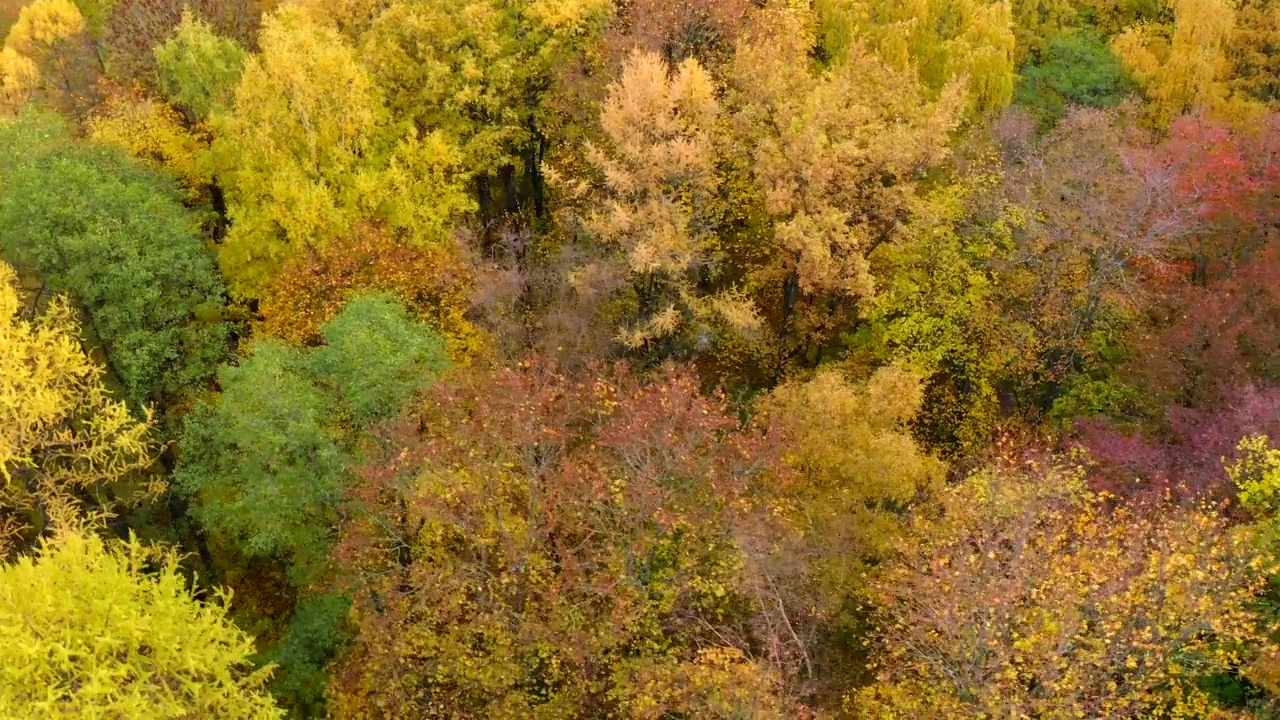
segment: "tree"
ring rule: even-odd
[[[241,365],[222,368],[217,379],[222,390],[214,403],[199,405],[186,420],[175,478],[176,485],[194,500],[193,515],[210,534],[236,539],[234,545],[246,556],[286,557],[297,572],[318,573],[322,568],[327,536],[335,522],[334,503],[340,497],[348,458],[344,450],[333,401],[307,376],[304,357],[275,340],[256,341],[249,356]]]
[[[771,364],[775,374],[797,363],[814,363],[841,333],[857,322],[857,302],[875,294],[867,254],[894,236],[908,213],[918,174],[947,157],[949,135],[960,119],[964,88],[954,82],[933,102],[910,68],[898,69],[883,62],[860,44],[848,45],[847,54],[816,74],[807,70],[814,17],[805,9],[778,7],[758,14],[750,32],[740,41],[733,68],[735,143],[750,150],[750,167],[764,200],[769,224],[768,251],[748,260],[747,285],[774,332]]]
[[[311,370],[320,384],[343,402],[355,427],[365,427],[376,421],[385,421],[397,414],[405,403],[424,382],[441,373],[448,367],[444,343],[433,330],[413,320],[392,297],[380,294],[359,296],[348,301],[342,311],[322,328],[325,345],[310,351]]]
[[[334,29],[318,23],[298,7],[285,7],[268,17],[261,38],[262,54],[249,59],[237,88],[233,111],[219,122],[214,148],[220,177],[227,183],[231,228],[218,252],[234,294],[246,298],[260,297],[267,282],[285,262],[308,247],[316,247],[350,233],[359,222],[382,218],[410,244],[429,246],[446,244],[453,220],[472,206],[462,189],[461,160],[456,148],[440,133],[420,133],[388,120],[380,90],[356,53]]]
[[[1259,106],[1246,98],[1232,97],[1229,83],[1231,68],[1226,54],[1236,15],[1236,4],[1226,0],[1171,0],[1173,26],[1150,23],[1131,27],[1113,41],[1113,46],[1130,71],[1151,97],[1158,124],[1187,112],[1206,112],[1229,118],[1247,118],[1260,112]]]
[[[215,34],[212,27],[187,10],[173,35],[154,49],[160,87],[168,99],[183,112],[189,123],[205,121],[216,111],[224,111],[230,107],[247,57],[246,51],[235,41]]]
[[[1014,95],[1017,104],[1030,108],[1044,126],[1063,118],[1070,106],[1103,108],[1117,105],[1136,88],[1119,59],[1108,44],[1097,34],[1086,29],[1056,34],[1048,40],[1039,63],[1021,68]]]
[[[1010,10],[1016,44],[1014,55],[1015,67],[1021,68],[1041,62],[1050,42],[1060,33],[1076,25],[1080,18],[1079,3],[1069,0],[1013,0],[1010,4]]]
[[[685,346],[705,344],[709,326],[717,324],[742,332],[752,330],[758,321],[751,303],[730,292],[707,292],[704,288],[716,281],[716,239],[708,212],[715,191],[714,134],[718,108],[711,79],[696,61],[688,59],[669,76],[665,62],[656,54],[638,52],[629,59],[618,82],[611,85],[601,113],[601,123],[609,142],[607,148],[590,148],[590,159],[604,178],[606,192],[605,209],[588,220],[588,228],[606,247],[616,247],[619,255],[614,269],[633,296],[634,318],[625,318],[618,338],[631,349],[683,338]]]
[[[479,354],[485,346],[485,336],[467,317],[470,299],[467,291],[473,286],[472,270],[452,247],[419,247],[402,242],[382,224],[371,222],[358,225],[352,233],[315,248],[307,249],[287,263],[281,272],[270,280],[259,306],[261,332],[298,344],[313,345],[321,342],[320,327],[334,317],[354,294],[379,291],[389,293],[419,318],[435,328],[448,340],[449,357],[461,363]]]
[[[271,686],[296,711],[315,711],[323,705],[324,667],[348,637],[342,619],[345,609],[335,573],[342,571],[328,561],[331,543],[345,516],[338,504],[353,481],[349,468],[359,460],[359,432],[398,413],[414,393],[448,365],[443,342],[432,330],[414,321],[387,295],[356,296],[321,329],[326,345],[304,351],[268,337],[254,341],[239,366],[224,367],[218,376],[222,392],[189,414],[179,448],[174,484],[191,500],[191,512],[221,552],[215,560],[229,576],[264,599],[259,609],[272,640],[264,657],[282,665]],[[270,574],[277,567],[283,579]]]
[[[1013,92],[1015,39],[1009,3],[984,0],[915,0],[911,2],[894,2],[890,0],[820,0],[816,4],[822,48],[834,62],[840,62],[852,45],[863,42],[880,61],[899,72],[914,73],[920,82],[934,93],[940,93],[953,81],[962,80],[966,86],[971,109],[977,112],[998,111],[1008,104]]]
[[[156,50],[171,42],[175,35],[184,33],[185,18],[189,16],[209,32],[247,49],[256,50],[264,9],[278,4],[278,0],[76,0],[82,4],[87,1],[106,6],[105,31],[94,35],[101,39],[107,68],[112,78],[126,87],[141,86],[150,91],[164,91],[166,80]],[[224,69],[210,67],[207,72],[220,73]]]
[[[25,555],[0,568],[0,715],[30,718],[87,717],[131,717],[182,718],[194,716],[234,718],[284,718],[270,696],[261,689],[271,669],[248,670],[254,642],[225,618],[229,596],[219,593],[213,602],[201,602],[194,597],[175,558],[146,549],[135,539],[111,546],[90,535],[67,532],[47,542],[35,555]]]
[[[1038,368],[1023,355],[1035,342],[1034,330],[1007,311],[1000,294],[997,270],[1013,249],[1019,214],[1002,198],[1003,169],[987,148],[965,152],[965,171],[952,167],[953,176],[917,200],[899,236],[877,248],[870,258],[875,276],[883,278],[878,293],[865,310],[869,325],[848,340],[852,357],[863,363],[902,362],[923,375],[924,395],[919,413],[912,419],[915,434],[928,448],[961,457],[983,451],[1002,416],[1000,388],[1021,387]]]
[[[123,155],[118,150],[74,141],[56,120],[30,113],[0,127],[0,233],[5,237],[4,256],[42,276],[52,290],[67,293],[84,312],[94,341],[102,345],[110,369],[124,388],[127,399],[139,407],[149,403],[173,404],[208,381],[218,363],[227,356],[233,325],[227,318],[224,289],[214,259],[197,230],[195,216],[183,206],[172,182]]]
[[[112,0],[103,35],[108,72],[113,79],[126,86],[137,84],[154,89],[157,83],[156,60],[153,49],[166,41],[178,26],[189,3],[184,0]]]
[[[1177,499],[1226,498],[1232,496],[1232,483],[1222,464],[1240,459],[1237,443],[1241,437],[1256,435],[1274,436],[1280,433],[1280,389],[1245,386],[1223,391],[1212,403],[1197,407],[1184,407],[1167,401],[1159,423],[1149,423],[1152,427],[1134,427],[1104,418],[1082,420],[1075,425],[1072,440],[1074,446],[1087,452],[1090,461],[1089,480],[1092,488],[1124,496],[1160,496],[1171,494]]]
[[[396,414],[413,392],[446,366],[443,343],[432,330],[412,321],[390,297],[374,295],[355,298],[322,329],[327,344],[311,350],[294,349],[271,337],[255,341],[241,365],[221,368],[218,379],[222,392],[211,402],[201,404],[187,420],[175,477],[178,486],[194,500],[194,515],[211,533],[233,540],[231,544],[246,556],[289,558],[300,585],[322,573],[328,540],[337,525],[336,502],[341,498],[354,448],[350,431]]]
[[[89,135],[95,142],[116,147],[145,163],[175,176],[185,192],[185,203],[195,208],[207,206],[211,201],[213,179],[207,161],[208,139],[205,133],[189,129],[182,116],[168,104],[137,93],[118,92],[112,95],[88,122]]]
[[[43,104],[79,120],[98,99],[95,86],[102,72],[101,63],[92,46],[83,15],[69,0],[37,0],[22,9],[17,22],[10,29],[0,53],[0,112],[7,114],[14,112],[28,102]]]
[[[107,518],[112,512],[161,493],[164,483],[144,475],[156,455],[149,422],[136,420],[125,405],[112,399],[102,383],[102,370],[82,350],[73,311],[62,298],[54,299],[34,321],[22,320],[13,270],[0,262],[0,355],[6,370],[0,378],[0,522],[0,558],[30,548],[36,538],[53,527]]]
[[[657,53],[674,66],[691,57],[704,66],[713,68],[728,60],[737,37],[752,7],[748,0],[635,0],[619,7],[607,23],[601,40],[603,56],[610,67],[619,67],[635,50]]]
[[[749,544],[749,575],[776,609],[764,614],[766,623],[777,623],[776,636],[792,638],[791,652],[805,657],[803,676],[809,685],[825,688],[850,681],[864,670],[859,644],[865,629],[859,601],[875,568],[891,556],[912,515],[932,502],[931,496],[940,488],[946,466],[916,447],[906,427],[918,411],[924,396],[919,377],[899,367],[889,366],[878,370],[866,383],[853,384],[829,367],[807,380],[793,380],[775,389],[757,408],[787,468],[768,489],[767,506],[792,528],[771,543]]]
[[[438,131],[460,144],[462,165],[473,175],[476,201],[486,223],[523,208],[540,217],[546,213],[541,162],[553,139],[561,134],[562,122],[543,101],[553,86],[556,66],[573,58],[613,4],[607,0],[416,0],[398,0],[376,8],[358,41],[362,56],[395,119],[411,124],[423,136]]]
[[[1227,56],[1232,65],[1231,74],[1232,91],[1245,94],[1253,99],[1273,106],[1280,98],[1280,41],[1280,8],[1263,0],[1245,0],[1240,4],[1232,37],[1227,46]]]
[[[783,637],[747,640],[752,602],[733,530],[756,482],[765,482],[771,463],[758,434],[740,431],[721,399],[700,395],[691,377],[671,371],[642,384],[621,368],[568,378],[546,361],[533,361],[516,368],[460,373],[434,385],[420,411],[383,430],[378,457],[364,467],[349,499],[347,531],[336,552],[356,587],[357,641],[332,674],[330,707],[336,718],[369,714],[507,717],[625,716],[657,719],[669,713],[711,718],[788,716],[779,673],[751,649],[783,646]],[[763,528],[766,520],[742,525]]]
[[[1099,717],[1210,716],[1215,706],[1203,683],[1212,676],[1240,672],[1250,677],[1250,663],[1272,651],[1265,623],[1260,624],[1252,605],[1275,559],[1260,551],[1248,529],[1232,528],[1213,508],[1115,504],[1080,489],[1078,475],[1033,465],[1021,476],[999,471],[982,473],[945,493],[945,519],[922,524],[902,541],[900,555],[873,584],[880,640],[879,683],[850,695],[850,710],[863,717],[924,718],[971,716]]]
[[[1074,110],[1042,141],[1018,157],[1005,178],[1007,198],[1022,220],[1015,228],[1013,250],[996,263],[1001,300],[1010,317],[1031,329],[1031,343],[1021,351],[1024,357],[1033,358],[1024,399],[1045,409],[1058,402],[1069,417],[1072,387],[1087,391],[1122,359],[1129,330],[1150,300],[1145,280],[1165,272],[1172,248],[1196,229],[1195,209],[1178,201],[1167,175],[1156,171],[1145,161],[1152,142],[1134,127],[1131,111]]]

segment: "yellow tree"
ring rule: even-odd
[[[878,370],[864,386],[850,384],[837,370],[822,370],[812,379],[787,383],[775,390],[764,405],[765,414],[787,428],[788,462],[797,470],[794,507],[804,519],[804,537],[835,592],[847,592],[866,568],[865,562],[873,562],[886,555],[901,532],[905,516],[888,508],[905,508],[939,486],[946,466],[918,449],[904,427],[919,410],[924,396],[919,377],[898,367],[890,366]]]
[[[606,197],[604,208],[587,223],[597,238],[621,251],[617,270],[624,278],[636,308],[633,318],[627,318],[619,337],[629,347],[641,347],[647,342],[693,332],[703,334],[708,323],[719,321],[744,331],[755,325],[755,311],[748,301],[726,292],[707,293],[700,290],[714,271],[716,237],[706,211],[716,190],[714,132],[719,109],[712,80],[695,59],[688,59],[672,72],[660,56],[651,52],[636,52],[627,63],[619,80],[611,86],[601,112],[601,123],[609,145],[590,148],[589,157],[604,178]]]
[[[71,0],[37,0],[22,9],[17,21],[10,30],[0,54],[0,112],[13,112],[29,101],[44,103],[72,116],[81,117],[96,100],[94,86],[101,74],[102,68],[89,37],[84,17]]]
[[[347,234],[361,221],[382,216],[410,242],[428,244],[446,242],[453,217],[471,206],[461,189],[458,151],[439,133],[423,135],[389,122],[381,96],[368,71],[338,31],[312,18],[304,10],[289,5],[267,18],[260,38],[262,53],[247,62],[230,113],[214,122],[220,131],[214,146],[220,177],[227,181],[231,228],[219,252],[233,292],[243,297],[256,297],[283,262],[303,248],[317,246]]]
[[[1260,550],[1250,529],[1233,527],[1211,507],[1174,507],[1157,502],[1129,505],[1086,491],[1077,473],[1027,464],[1017,471],[991,470],[945,491],[941,521],[920,520],[872,586],[879,630],[879,683],[849,697],[853,715],[868,718],[1038,717],[1063,718],[1216,717],[1214,702],[1200,681],[1216,674],[1234,673],[1275,648],[1254,607],[1275,559]]]
[[[949,82],[935,101],[910,68],[898,69],[882,61],[859,43],[850,44],[840,61],[817,73],[809,70],[808,53],[816,24],[807,7],[777,4],[759,13],[739,44],[733,67],[735,145],[750,149],[750,163],[772,225],[772,254],[751,271],[751,283],[777,334],[782,365],[799,355],[810,355],[836,335],[841,319],[856,311],[856,302],[875,292],[866,254],[895,235],[908,212],[918,172],[946,158],[951,132],[959,122],[965,98],[962,82]]]
[[[1173,16],[1172,26],[1150,23],[1140,23],[1127,29],[1112,41],[1114,49],[1150,97],[1157,122],[1165,122],[1180,114],[1196,111],[1206,112],[1222,117],[1244,119],[1262,109],[1248,98],[1231,95],[1231,65],[1227,53],[1236,23],[1236,3],[1231,0],[1168,0]]]
[[[850,383],[838,370],[824,369],[810,380],[789,382],[776,389],[762,404],[760,417],[766,421],[782,447],[786,473],[779,473],[768,494],[770,511],[790,529],[769,551],[751,553],[749,575],[772,596],[790,605],[790,618],[778,618],[778,625],[788,625],[826,682],[845,683],[862,669],[861,659],[850,657],[840,639],[856,635],[864,620],[857,603],[877,565],[892,554],[897,541],[908,528],[908,518],[941,487],[946,465],[917,448],[905,426],[921,407],[923,392],[918,376],[892,365],[877,371],[865,384]]]
[[[176,557],[159,555],[135,541],[109,546],[95,536],[69,531],[46,543],[39,552],[0,566],[0,716],[38,720],[60,718],[233,718],[237,720],[262,720],[285,717],[262,687],[271,669],[252,670],[253,640],[226,619],[227,594],[219,593],[214,603],[196,601]]]
[[[1268,0],[1244,0],[1239,7],[1235,29],[1227,49],[1228,58],[1232,65],[1232,90],[1246,94],[1256,100],[1269,103],[1280,101],[1280,6]]]
[[[360,50],[396,119],[412,122],[422,133],[441,129],[459,142],[466,166],[475,173],[476,189],[482,211],[499,204],[511,209],[523,194],[532,194],[535,204],[541,206],[541,158],[553,133],[563,120],[545,110],[543,98],[553,84],[552,76],[561,62],[575,52],[613,3],[608,0],[394,0],[371,12],[364,6],[357,17],[372,15],[367,23],[355,23]],[[516,189],[521,184],[534,186],[528,189]]]
[[[1015,38],[1010,3],[1003,0],[817,0],[822,47],[839,63],[852,45],[863,41],[881,61],[898,71],[915,72],[922,83],[936,93],[958,78],[966,83],[972,108],[977,111],[998,110],[1009,103],[1013,91]]]
[[[102,370],[80,347],[73,310],[60,297],[53,300],[45,312],[32,321],[22,320],[12,269],[0,262],[0,365],[6,369],[0,375],[0,556],[26,547],[49,525],[70,522],[83,510],[98,519],[131,501],[158,494],[163,488],[157,481],[146,482],[143,473],[155,456],[148,422],[136,420],[123,403],[112,400],[102,383]]]
[[[1077,4],[1071,0],[1012,0],[1010,9],[1016,43],[1014,58],[1015,64],[1019,67],[1031,60],[1039,57],[1047,48],[1049,38],[1066,28],[1074,26],[1078,18]]]

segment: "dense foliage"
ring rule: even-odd
[[[0,634],[3,657],[0,673],[0,712],[13,717],[44,718],[81,717],[192,717],[276,718],[285,716],[262,686],[269,669],[252,670],[249,660],[254,642],[226,618],[225,597],[212,604],[194,599],[187,581],[172,558],[149,558],[149,550],[134,540],[118,547],[71,530],[33,556],[25,556],[0,569]]]
[[[1280,5],[1261,0],[0,0],[0,635],[0,714],[13,717],[672,718],[1269,718],[1280,712]]]

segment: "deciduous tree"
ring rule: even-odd
[[[413,321],[390,297],[374,295],[355,298],[321,329],[327,344],[310,350],[292,348],[270,337],[254,342],[240,365],[223,367],[218,376],[222,391],[213,401],[200,405],[187,420],[175,478],[180,488],[194,500],[196,517],[211,532],[228,539],[245,556],[288,558],[300,583],[322,574],[328,542],[337,524],[336,504],[348,481],[354,443],[351,431],[396,414],[412,394],[446,366],[443,343],[431,329]]]
[[[1230,84],[1231,68],[1227,52],[1236,17],[1236,4],[1226,0],[1170,0],[1173,18],[1171,24],[1143,23],[1131,27],[1113,41],[1113,46],[1153,101],[1158,124],[1184,113],[1193,112],[1212,113],[1220,117],[1242,119],[1258,114],[1262,108],[1246,97],[1232,96]]]
[[[718,261],[713,219],[708,216],[716,189],[714,134],[719,109],[712,80],[695,60],[686,60],[672,73],[658,54],[638,52],[629,59],[618,82],[611,86],[600,117],[609,145],[591,149],[590,158],[604,178],[604,208],[587,221],[590,232],[619,256],[613,271],[622,275],[635,309],[633,317],[624,318],[618,338],[631,349],[661,343],[690,346],[705,345],[710,326],[718,325],[739,331],[749,331],[758,323],[753,305],[742,297],[727,291],[710,292],[705,288],[714,287]]]
[[[320,342],[320,327],[334,317],[350,298],[361,293],[377,291],[393,294],[404,306],[440,332],[447,339],[449,356],[461,363],[479,354],[485,346],[485,335],[468,319],[469,291],[475,284],[467,260],[451,247],[419,247],[399,241],[384,225],[370,222],[357,226],[350,235],[338,238],[322,246],[305,250],[286,264],[282,271],[270,281],[259,306],[262,331],[293,343],[311,345]]]
[[[463,165],[474,174],[476,199],[486,222],[525,208],[540,216],[546,213],[541,162],[552,138],[562,135],[562,121],[543,103],[554,82],[555,65],[570,60],[592,34],[612,5],[608,0],[463,0],[397,0],[377,9],[357,44],[395,119],[411,123],[423,135],[437,131],[460,143]]]
[[[154,49],[158,75],[158,83],[167,98],[184,113],[189,123],[204,121],[216,111],[224,111],[230,107],[247,57],[246,51],[233,40],[217,35],[209,25],[187,10],[173,34]]]
[[[267,282],[288,259],[307,249],[349,234],[360,221],[383,217],[408,242],[424,246],[446,244],[452,221],[472,206],[462,189],[461,155],[441,133],[420,133],[388,118],[381,89],[343,36],[296,7],[284,7],[267,19],[261,38],[262,54],[249,59],[238,87],[233,110],[220,125],[214,148],[219,157],[219,177],[226,180],[232,226],[219,250],[223,266],[235,294],[247,298],[260,297]]]
[[[959,79],[966,85],[970,107],[977,112],[999,110],[1009,103],[1013,92],[1015,37],[1009,3],[1004,1],[974,0],[912,0],[906,3],[887,0],[819,0],[816,6],[819,14],[819,30],[823,49],[836,62],[840,62],[853,44],[864,43],[880,61],[900,72],[914,73],[921,83],[935,93],[941,93],[948,84]]]
[[[37,553],[0,566],[0,714],[23,718],[120,717],[182,718],[193,716],[262,719],[286,717],[263,687],[270,669],[251,670],[252,640],[226,618],[226,594],[205,603],[196,599],[175,557],[144,548],[137,540],[109,545],[95,537],[71,531],[50,540]]]
[[[182,203],[173,182],[112,148],[74,141],[56,119],[30,114],[0,126],[0,225],[6,257],[41,275],[53,291],[67,293],[85,313],[93,340],[102,345],[109,366],[124,388],[126,397],[138,407],[151,402],[169,404],[191,394],[209,380],[217,364],[227,357],[232,329],[225,308],[226,294],[213,257],[198,231],[196,218]]]
[[[776,373],[798,362],[813,362],[841,331],[857,321],[857,302],[875,294],[866,254],[894,236],[907,216],[918,173],[947,157],[949,134],[959,121],[964,89],[957,83],[949,84],[939,100],[932,101],[910,68],[898,69],[877,58],[860,43],[854,43],[826,69],[811,71],[808,55],[814,19],[807,9],[778,5],[757,15],[748,34],[740,41],[734,67],[736,142],[751,149],[752,169],[772,225],[769,251],[753,261],[748,273],[750,290],[772,327]]]
[[[334,673],[330,704],[337,718],[373,713],[551,717],[617,714],[651,719],[678,712],[701,717],[785,717],[779,674],[753,653],[742,623],[754,604],[745,593],[741,552],[732,538],[732,518],[770,468],[751,433],[739,431],[720,400],[700,395],[689,377],[673,372],[644,385],[619,370],[569,379],[544,362],[455,377],[434,385],[422,413],[388,430],[383,459],[366,467],[351,499],[349,532],[336,554],[364,576],[354,612],[361,628],[356,644]]]
[[[84,17],[76,6],[68,0],[37,0],[22,9],[17,22],[10,29],[0,53],[0,112],[10,115],[28,102],[44,105],[77,119],[82,118],[99,98],[95,87],[102,74],[101,60],[95,53]]]
[[[82,350],[73,311],[63,299],[55,299],[32,321],[22,320],[12,269],[0,262],[0,357],[6,369],[0,381],[0,558],[30,547],[35,539],[53,526],[97,521],[144,498],[159,495],[164,483],[145,474],[156,453],[149,423],[135,419],[124,404],[113,399],[102,383],[102,369]]]
[[[1260,626],[1251,604],[1274,560],[1258,549],[1248,531],[1230,527],[1212,508],[1118,505],[1079,489],[1079,479],[1066,472],[1032,467],[1028,476],[983,473],[947,492],[945,520],[924,523],[901,543],[902,554],[874,584],[882,648],[879,683],[850,696],[850,710],[863,717],[937,718],[973,715],[1059,717],[1146,717],[1153,712],[1202,717],[1212,714],[1214,703],[1199,681],[1244,668],[1271,648],[1265,628]]]

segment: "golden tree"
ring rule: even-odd
[[[97,101],[95,85],[102,73],[102,67],[88,34],[85,20],[77,6],[68,0],[36,0],[22,9],[17,22],[10,29],[0,53],[0,112],[14,112],[30,100],[45,104],[75,117],[81,117]]]
[[[163,490],[158,481],[147,482],[142,473],[151,463],[156,453],[149,436],[149,422],[136,420],[123,403],[111,399],[102,382],[103,369],[86,355],[77,338],[78,328],[71,307],[61,298],[54,299],[44,313],[31,322],[19,318],[20,305],[11,268],[0,262],[0,365],[6,369],[0,375],[0,556],[27,547],[47,526],[76,522],[82,510],[98,521],[115,509]]]
[[[207,135],[187,128],[177,111],[167,104],[139,94],[118,92],[108,99],[88,123],[90,135],[96,142],[117,147],[152,166],[170,172],[178,178],[190,202],[194,204],[207,200],[213,176],[206,160]]]
[[[853,44],[864,41],[880,60],[899,71],[914,72],[922,83],[934,92],[940,92],[949,83],[960,79],[967,86],[971,107],[977,111],[999,110],[1009,103],[1013,92],[1015,39],[1010,4],[1005,0],[818,0],[817,5],[824,48],[838,63]]]
[[[900,554],[874,583],[872,594],[879,616],[879,683],[849,697],[851,708],[859,718],[1023,717],[1062,718],[1213,717],[1214,702],[1197,680],[1243,668],[1273,648],[1253,607],[1275,560],[1259,549],[1249,528],[1233,528],[1212,508],[1116,503],[1116,499],[1087,492],[1074,471],[1031,466],[1019,471],[989,470],[945,492],[942,521],[922,521],[901,541]]]
[[[1261,104],[1239,95],[1233,95],[1231,85],[1232,65],[1228,56],[1228,49],[1235,27],[1238,3],[1227,0],[1168,0],[1173,16],[1172,26],[1155,23],[1140,23],[1129,28],[1113,40],[1114,49],[1151,98],[1156,120],[1160,123],[1187,112],[1206,112],[1222,117],[1242,119],[1254,116],[1262,110]]]
[[[840,318],[856,310],[856,302],[875,293],[866,255],[896,234],[909,213],[918,173],[947,157],[951,132],[961,120],[965,91],[961,82],[949,82],[935,101],[911,68],[899,69],[885,63],[860,43],[849,44],[845,55],[829,67],[813,71],[808,56],[816,28],[814,15],[804,6],[775,3],[758,14],[740,42],[731,73],[735,146],[750,149],[750,164],[772,227],[769,252],[749,273],[758,304],[770,317],[784,359],[810,352],[838,335]]]
[[[751,304],[729,292],[709,293],[701,289],[716,270],[716,237],[706,212],[716,188],[714,134],[719,109],[712,80],[694,59],[687,59],[669,76],[667,64],[654,52],[636,52],[627,63],[620,80],[611,86],[600,115],[608,146],[590,148],[589,157],[603,176],[606,195],[604,209],[588,220],[590,231],[606,245],[620,249],[620,270],[634,294],[637,311],[618,336],[629,347],[639,347],[652,340],[702,330],[709,322],[719,321],[745,331],[757,321]]]

